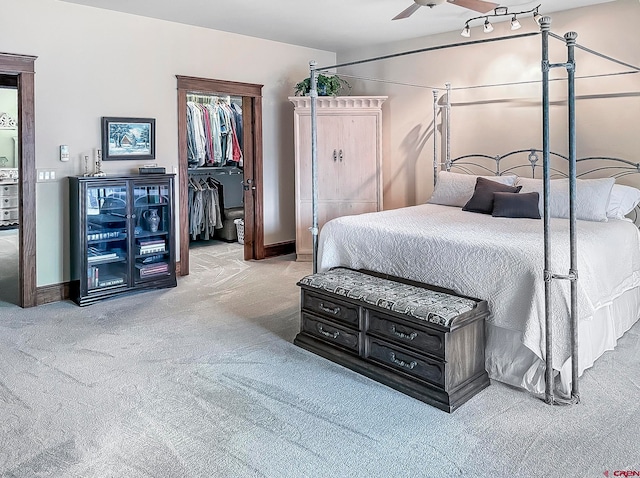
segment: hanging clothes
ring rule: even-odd
[[[189,233],[193,241],[199,238],[206,240],[213,238],[216,229],[220,229],[223,227],[222,212],[222,207],[220,203],[219,183],[215,179],[208,177],[190,177],[188,197],[189,205]]]
[[[192,143],[192,147],[188,151],[188,162],[196,167],[202,166],[205,164],[206,154],[206,148],[205,144],[206,140],[202,115],[198,104],[191,102],[187,102],[187,109],[191,114],[187,116],[187,123],[188,138],[191,137]]]
[[[232,102],[229,98],[225,99],[214,96],[195,96],[191,97],[203,102],[187,101],[187,147],[189,167],[193,168],[205,166],[221,166],[232,165],[243,166],[242,141],[242,110],[240,106]]]

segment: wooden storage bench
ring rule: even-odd
[[[335,269],[307,276],[297,283],[301,288],[301,330],[294,340],[295,344],[411,396],[448,412],[452,411],[489,385],[484,358],[484,320],[488,313],[487,301],[458,296],[453,292],[393,277],[342,268]]]

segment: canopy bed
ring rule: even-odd
[[[575,47],[622,65],[636,74],[640,69],[576,44],[577,33],[570,32],[561,37],[550,32],[551,19],[545,16],[540,22],[541,32],[434,47],[321,68],[311,61],[312,225],[314,273],[337,267],[374,271],[452,290],[466,296],[487,300],[491,314],[487,321],[486,367],[490,377],[542,395],[548,404],[579,402],[578,376],[606,351],[614,348],[616,340],[640,318],[640,235],[637,228],[624,216],[630,212],[627,206],[610,211],[614,179],[590,179],[610,173],[613,178],[640,172],[640,164],[616,158],[576,158]],[[476,155],[450,159],[450,133],[451,87],[447,84],[445,106],[439,106],[438,90],[434,88],[434,132],[439,108],[446,110],[446,134],[442,157],[439,161],[434,133],[434,195],[428,204],[335,219],[325,224],[319,237],[317,209],[317,184],[316,77],[319,72],[356,64],[427,51],[531,36],[542,35],[542,149],[524,149],[499,156]],[[491,215],[503,197],[497,189],[487,214],[476,214],[465,208],[481,183],[479,173],[493,176],[511,192],[528,192],[520,197],[535,198],[534,213],[514,216],[512,207],[505,202],[508,213]],[[550,146],[549,72],[553,67],[567,70],[568,156],[553,153]],[[555,64],[549,63],[549,38],[563,40],[567,48],[567,62]],[[621,202],[638,204],[633,192],[616,190]],[[469,174],[466,180],[449,171],[453,168]],[[514,165],[509,161],[524,154],[527,160]],[[479,160],[490,160],[490,165],[470,166]],[[542,168],[542,179],[523,179],[524,175],[534,178]]]

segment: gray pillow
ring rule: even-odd
[[[521,186],[516,187],[503,184],[481,177],[477,177],[476,184],[474,192],[472,196],[462,209],[464,211],[474,212],[486,214],[491,214],[493,209],[494,193],[499,192],[519,193]]]
[[[496,192],[494,195],[494,200],[492,216],[497,217],[524,218],[541,219],[538,205],[539,201],[539,196],[538,192],[520,193]]]

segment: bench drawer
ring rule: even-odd
[[[303,295],[303,308],[315,314],[326,317],[345,323],[355,328],[359,328],[359,307],[332,297],[305,291]]]
[[[309,314],[302,312],[302,330],[307,333],[313,336],[330,343],[336,345],[346,348],[356,353],[359,353],[359,333],[344,327],[328,322]]]
[[[403,349],[367,336],[366,353],[366,358],[376,362],[380,363],[411,376],[430,382],[439,386],[443,387],[445,382],[444,363],[422,357]]]
[[[405,324],[393,318],[377,312],[369,311],[368,316],[369,320],[367,328],[368,332],[386,339],[391,342],[397,343],[414,349],[440,357],[444,357],[445,353],[445,337],[443,333],[436,331],[425,331]]]

